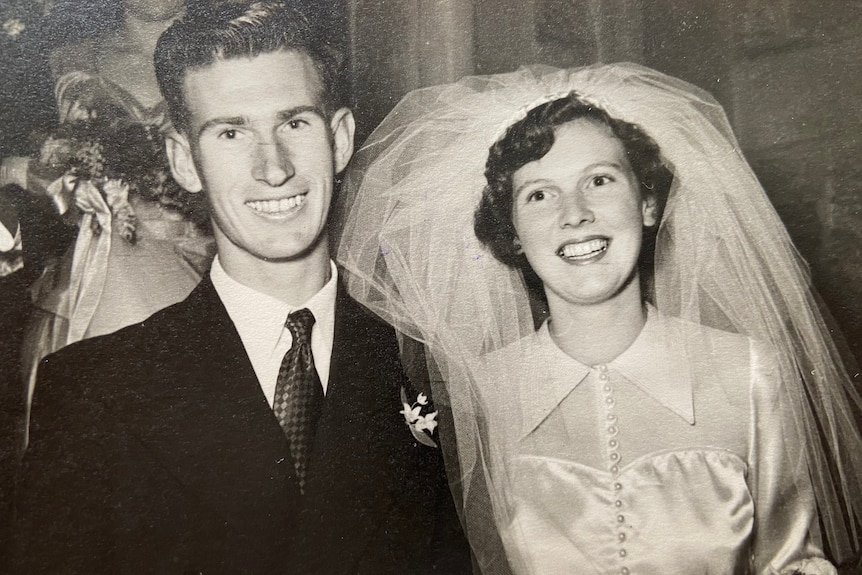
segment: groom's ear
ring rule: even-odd
[[[199,193],[203,188],[194,160],[191,147],[185,135],[176,131],[167,136],[165,141],[166,151],[173,176],[177,183],[189,193]]]
[[[340,108],[333,115],[330,121],[330,128],[332,133],[334,165],[336,174],[342,172],[346,167],[353,154],[354,148],[353,140],[355,129],[355,121],[351,110],[347,108]]]

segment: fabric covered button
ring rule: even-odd
[[[626,550],[624,549],[620,549],[619,554],[620,557],[625,557],[627,554]]]
[[[618,535],[618,539],[621,543],[625,541],[626,537],[626,534],[624,533],[619,533]]]
[[[614,489],[617,491],[621,490],[623,486],[622,485],[622,484],[618,482],[614,484]]]
[[[629,575],[630,571],[627,567],[623,567],[620,572],[621,572],[621,575]]]
[[[620,514],[618,515],[617,516],[617,522],[620,523],[624,523],[625,519],[624,515]]]
[[[623,503],[621,500],[616,500],[614,503],[615,506],[619,508],[622,507]]]

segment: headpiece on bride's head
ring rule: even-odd
[[[862,406],[842,358],[812,292],[807,269],[752,170],[742,156],[722,108],[708,93],[682,81],[630,63],[568,70],[535,67],[508,74],[465,78],[457,83],[412,91],[397,105],[356,154],[345,181],[335,220],[344,223],[336,235],[338,261],[344,268],[349,293],[405,335],[426,345],[436,404],[447,401],[455,437],[440,423],[447,464],[461,476],[452,486],[463,503],[463,517],[479,562],[488,573],[505,564],[486,504],[501,508],[489,465],[484,419],[479,397],[504,373],[489,375],[484,356],[535,332],[522,273],[498,260],[474,234],[474,214],[487,184],[484,175],[490,150],[507,128],[539,105],[575,92],[578,98],[615,120],[636,127],[659,146],[662,163],[673,171],[673,181],[656,240],[652,301],[661,313],[766,342],[777,352],[782,372],[782,398],[793,408],[792,429],[786,430],[787,440],[803,446],[829,548],[839,559],[859,550],[856,526],[862,514],[862,442],[854,420]]]

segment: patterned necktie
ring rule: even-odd
[[[293,338],[292,346],[284,356],[278,375],[273,404],[273,410],[288,441],[301,491],[304,493],[307,468],[317,424],[323,404],[323,393],[321,384],[314,365],[310,342],[311,332],[315,319],[311,311],[305,308],[289,314],[285,324]]]

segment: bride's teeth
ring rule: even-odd
[[[567,258],[579,258],[590,257],[606,249],[608,244],[607,239],[595,239],[589,241],[573,244],[567,244],[561,248],[561,256]]]
[[[275,200],[266,200],[252,201],[247,204],[256,211],[267,213],[274,213],[283,212],[303,205],[305,201],[305,193],[287,198]]]

